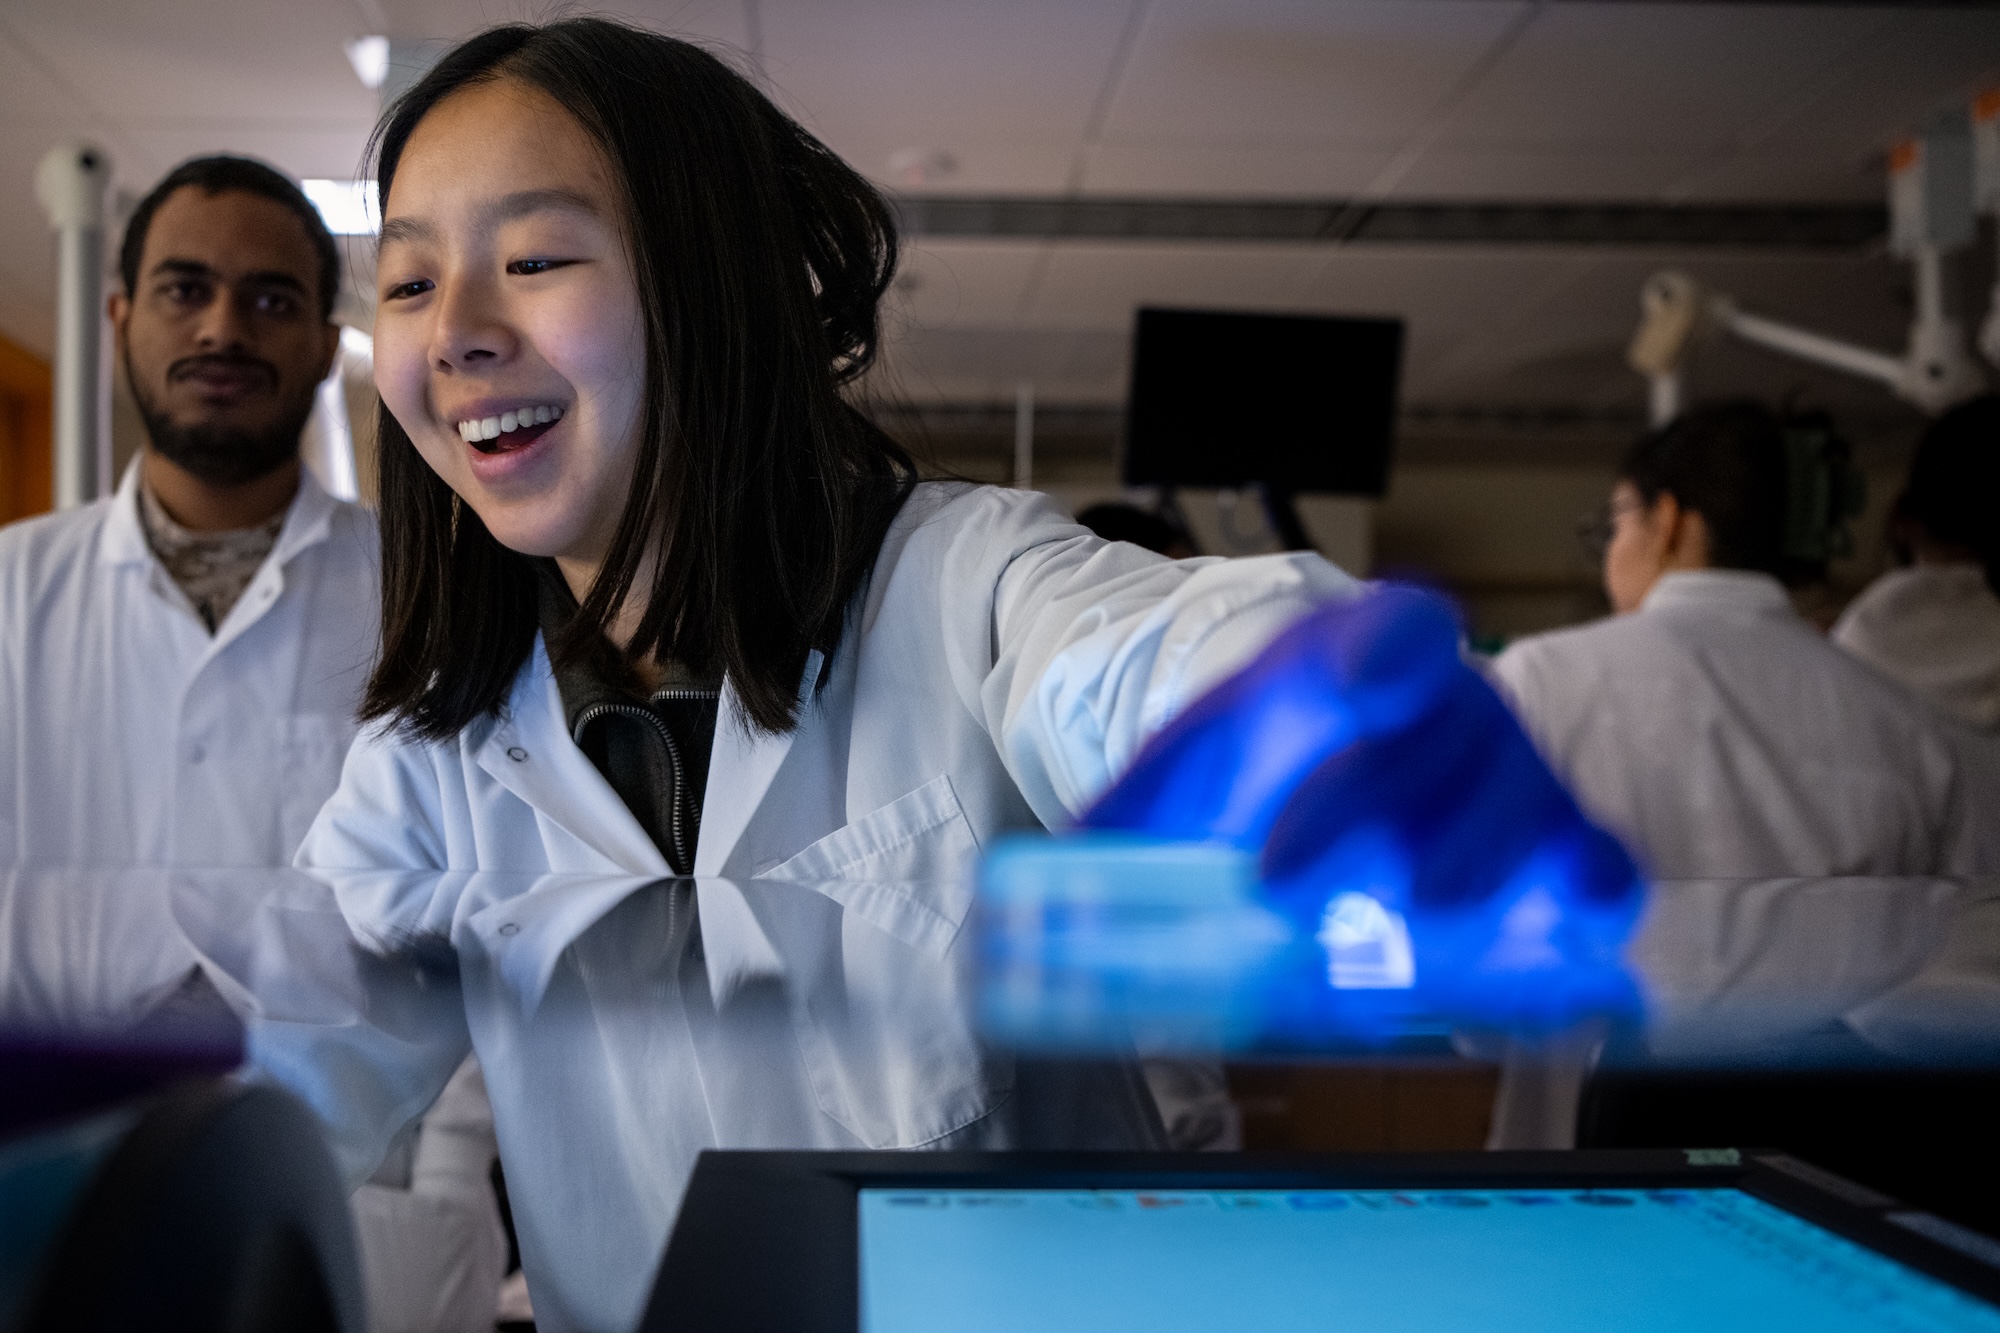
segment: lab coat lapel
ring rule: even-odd
[[[719,876],[742,839],[792,745],[797,729],[776,736],[755,732],[731,683],[725,678],[702,815],[695,867],[696,876]],[[808,656],[800,687],[800,726],[808,725],[814,688],[824,663],[823,654],[814,650]]]
[[[538,636],[529,667],[513,692],[506,713],[475,748],[475,762],[496,782],[612,864],[563,865],[551,854],[550,871],[602,872],[610,869],[632,874],[670,876],[673,870],[614,790],[569,737],[559,693],[542,643]]]

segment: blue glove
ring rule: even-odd
[[[1248,666],[1197,701],[1149,743],[1127,773],[1080,818],[1081,828],[1230,845],[1259,856],[1262,901],[1331,950],[1355,918],[1358,893],[1407,922],[1409,961],[1433,1003],[1492,1011],[1507,1022],[1543,1015],[1552,1021],[1590,1002],[1625,1006],[1630,991],[1617,954],[1637,918],[1644,891],[1634,863],[1616,840],[1589,821],[1539,756],[1493,687],[1460,656],[1458,622],[1449,604],[1432,593],[1392,585],[1315,612],[1285,631]]]

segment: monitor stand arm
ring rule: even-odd
[[[1290,551],[1303,551],[1316,549],[1306,531],[1294,504],[1294,494],[1290,489],[1266,482],[1258,484],[1257,490],[1268,522],[1284,549]]]

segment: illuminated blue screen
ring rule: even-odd
[[[1910,1330],[2000,1330],[2000,1310],[1737,1190],[1513,1190],[1160,1192],[1031,1190],[945,1191],[860,1190],[859,1233],[863,1333],[1044,1333],[1048,1330],[1132,1329],[1158,1333],[1235,1328],[1270,1333],[1603,1330]]]

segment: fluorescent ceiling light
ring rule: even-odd
[[[374,235],[379,229],[374,204],[374,182],[362,180],[307,179],[301,182],[301,188],[332,233],[339,235]]]
[[[346,54],[360,82],[370,90],[380,89],[386,78],[390,61],[390,41],[385,35],[369,35],[345,44]]]

